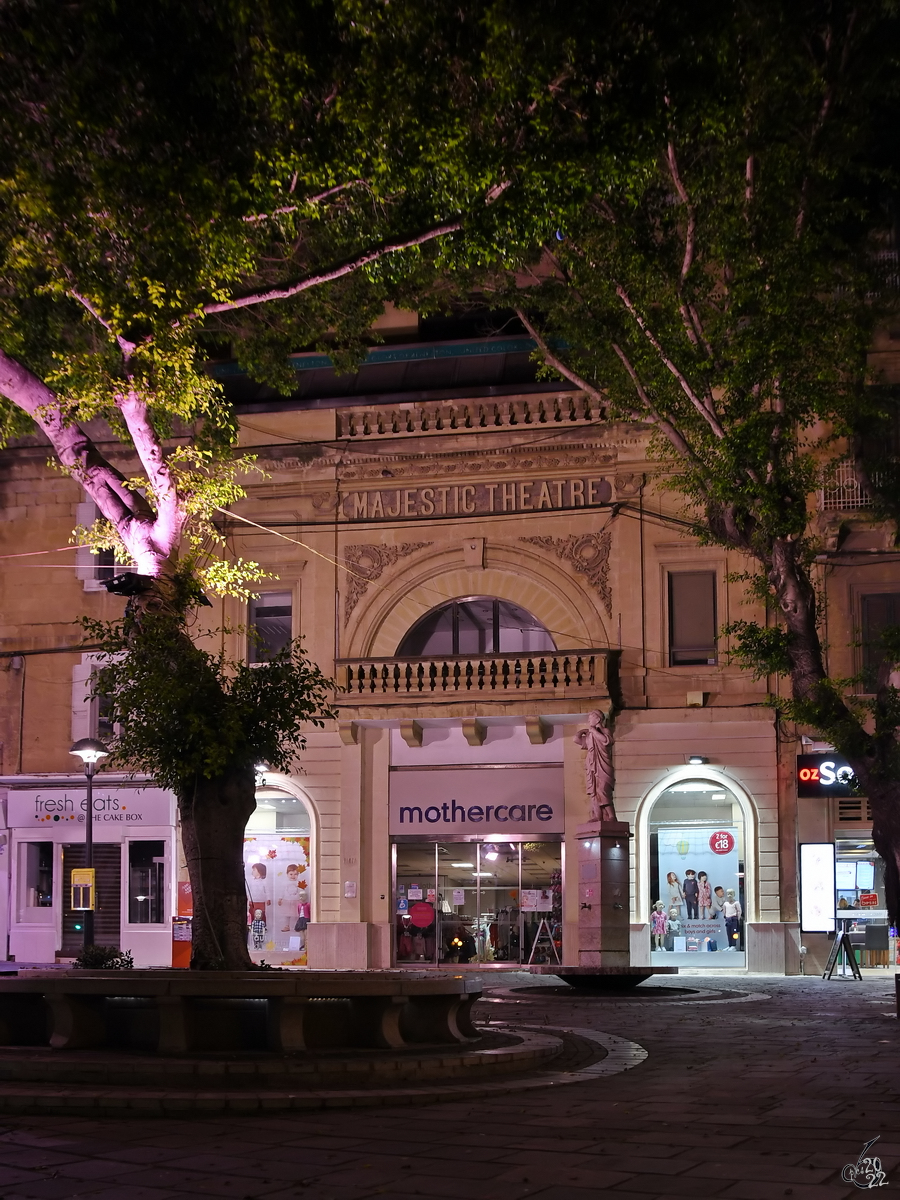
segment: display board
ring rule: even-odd
[[[823,843],[804,843],[800,845],[800,919],[802,932],[834,932],[836,927],[835,910],[836,877],[835,848],[833,842]]]

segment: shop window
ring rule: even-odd
[[[889,667],[885,659],[882,636],[889,628],[900,625],[900,593],[879,593],[861,596],[862,656],[863,687],[868,691],[873,691],[886,682],[886,674]]]
[[[261,595],[250,602],[249,615],[250,632],[248,661],[252,664],[268,661],[286,647],[292,638],[292,598],[290,592],[274,592]]]
[[[651,964],[719,969],[744,965],[744,934],[746,917],[743,813],[732,791],[710,780],[681,781],[662,792],[652,808],[649,825],[649,881]]]
[[[552,962],[562,958],[562,897],[561,842],[497,842],[395,842],[394,955],[397,965],[503,962],[512,964]]]
[[[53,842],[48,842],[20,843],[18,878],[18,920],[23,921],[39,921],[49,919],[50,914],[45,910],[53,910]]]
[[[164,924],[166,920],[165,901],[165,843],[161,841],[133,841],[128,843],[128,920],[130,924]]]
[[[433,610],[420,620],[404,637],[397,652],[399,657],[432,657],[448,655],[474,655],[500,653],[544,653],[556,651],[555,643],[548,630],[533,615],[514,603],[492,597],[476,596],[454,600]]]
[[[299,798],[264,783],[256,792],[257,806],[245,829],[243,857],[246,883],[248,948],[256,961],[264,960],[271,965],[306,966],[306,929],[312,916],[313,880],[311,857],[311,819],[306,804]]]
[[[710,571],[671,572],[668,577],[669,641],[669,665],[715,665],[717,660],[716,641],[716,574]]]

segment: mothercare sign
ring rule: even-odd
[[[390,790],[390,832],[394,835],[442,836],[449,834],[477,836],[523,833],[562,833],[564,829],[563,767],[555,764],[551,766],[530,767],[392,770]]]
[[[39,831],[44,838],[52,839],[57,830],[61,832],[84,826],[87,809],[85,785],[71,787],[10,791],[8,798],[8,822],[11,827]],[[174,820],[174,798],[170,792],[157,788],[103,788],[95,783],[93,797],[93,815],[95,832],[102,837],[102,830],[138,830],[143,827],[172,825]]]

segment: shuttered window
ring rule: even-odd
[[[669,573],[668,580],[669,627],[669,662],[670,666],[685,665],[715,665],[717,660],[716,647],[716,572],[700,571]]]
[[[872,692],[881,684],[886,682],[886,667],[881,637],[887,628],[900,625],[900,593],[881,593],[861,596],[862,638],[862,663],[865,689]]]
[[[292,599],[290,591],[281,593],[264,593],[250,602],[250,629],[248,662],[253,663],[269,661],[291,641],[292,633]]]
[[[96,874],[96,905],[94,917],[94,942],[99,945],[119,947],[121,926],[121,847],[118,843],[109,844],[95,843],[93,847],[93,864]],[[83,949],[83,913],[71,910],[71,871],[85,866],[85,849],[83,844],[63,846],[63,928],[62,951],[65,956],[76,956]]]

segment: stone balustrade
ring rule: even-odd
[[[345,694],[338,697],[338,703],[361,697],[376,697],[383,702],[406,702],[417,697],[444,695],[579,695],[589,698],[608,696],[608,650],[595,649],[535,654],[504,654],[466,655],[425,658],[359,658],[338,660],[336,667],[337,681]]]

